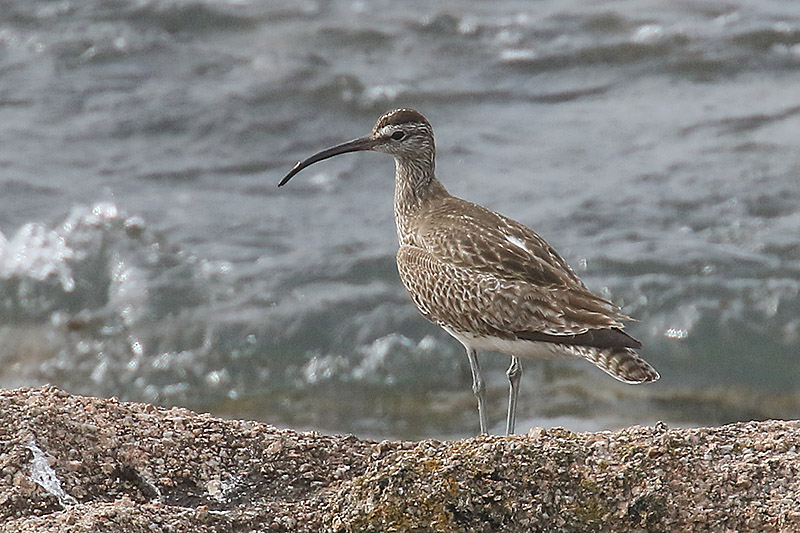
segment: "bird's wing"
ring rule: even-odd
[[[419,245],[437,257],[453,265],[493,274],[505,279],[517,279],[537,285],[547,286],[570,285],[575,284],[584,287],[582,282],[567,264],[549,244],[526,226],[483,207],[452,197],[434,206],[425,216],[420,217],[416,233],[419,237]]]
[[[428,316],[434,321],[456,325],[457,315],[476,314],[465,318],[465,332],[479,326],[488,334],[553,342],[575,341],[576,345],[587,341],[590,345],[626,344],[637,348],[639,343],[620,331],[625,316],[605,300],[591,293],[567,264],[548,243],[527,227],[482,207],[456,198],[447,198],[418,219],[414,242],[402,247],[398,254],[401,276],[420,310],[427,299],[434,315],[445,309],[453,309],[450,317]],[[410,269],[417,270],[416,278],[425,273],[429,279],[428,288],[413,286],[415,274]],[[439,296],[430,292],[433,285],[440,291],[450,291],[448,302],[432,302]],[[614,330],[608,334],[600,330]]]

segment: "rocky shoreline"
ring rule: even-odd
[[[562,429],[534,429],[530,434],[511,437],[477,437],[460,441],[380,442],[284,430],[253,421],[224,420],[186,410],[72,395],[52,387],[0,391],[0,532],[72,532],[377,531],[584,531],[800,531],[800,421],[747,422],[715,428],[669,429],[665,426],[628,428],[617,432],[575,433]]]

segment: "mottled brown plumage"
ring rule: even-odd
[[[484,349],[505,352],[513,357],[508,373],[511,386],[507,432],[513,432],[517,386],[521,372],[519,357],[579,357],[587,359],[615,378],[628,383],[650,382],[659,379],[658,373],[634,352],[642,344],[621,330],[626,316],[607,301],[593,294],[551,246],[526,226],[483,207],[452,196],[435,176],[435,147],[432,129],[428,121],[415,110],[401,109],[388,112],[379,119],[369,136],[330,148],[298,163],[279,185],[285,183],[306,166],[341,153],[362,150],[382,151],[395,157],[396,165],[394,209],[399,243],[397,262],[399,274],[417,309],[429,320],[441,326],[464,345],[469,356],[474,379],[473,388],[478,398],[482,432],[486,431],[483,382],[475,351]]]

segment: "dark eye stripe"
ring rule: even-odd
[[[402,131],[395,131],[390,137],[394,140],[401,140],[405,137],[405,133]]]

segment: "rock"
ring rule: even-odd
[[[679,429],[634,427],[615,432],[575,433],[559,428],[532,430],[528,436],[480,437],[457,441],[378,442],[281,429],[250,421],[222,420],[181,409],[70,395],[53,387],[0,391],[0,532],[270,531],[301,532],[334,531],[512,531],[796,531],[800,522],[800,423],[796,421],[747,422],[714,428]]]

